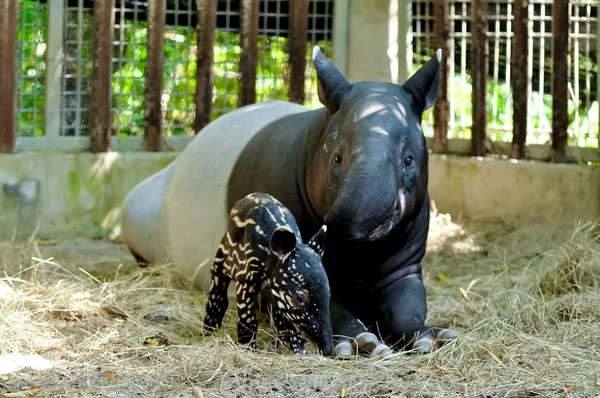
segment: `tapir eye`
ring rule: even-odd
[[[304,294],[295,294],[293,298],[294,301],[296,305],[301,306],[305,304],[307,300]]]
[[[413,156],[409,156],[407,157],[406,157],[403,163],[403,166],[406,167],[410,167],[414,165],[414,158]]]
[[[343,160],[341,155],[337,154],[335,154],[334,157],[334,161],[337,163],[341,163],[342,161]]]

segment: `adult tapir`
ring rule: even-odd
[[[425,352],[435,349],[437,342],[457,338],[453,330],[426,326],[426,297],[420,262],[426,251],[430,206],[428,191],[428,151],[421,127],[422,113],[434,104],[438,91],[441,50],[402,85],[378,82],[349,83],[316,46],[312,53],[318,80],[318,96],[324,107],[314,110],[286,101],[269,101],[239,108],[218,118],[202,129],[170,165],[138,184],[126,198],[122,211],[122,236],[132,251],[148,262],[172,262],[190,277],[201,290],[210,289],[210,264],[226,228],[229,211],[235,202],[251,192],[270,193],[292,212],[305,238],[312,237],[325,222],[328,230],[323,261],[330,281],[332,326],[336,344],[333,354],[342,356],[372,350],[377,346],[372,333],[377,333],[387,345]]]

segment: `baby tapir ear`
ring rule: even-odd
[[[325,237],[327,228],[324,224],[315,235],[310,239],[308,243],[318,255],[322,257],[324,252]]]
[[[295,249],[296,245],[296,236],[290,228],[286,226],[279,226],[272,234],[270,240],[270,247],[271,251],[279,257],[282,258],[288,255]]]
[[[351,86],[350,84],[335,66],[327,59],[318,46],[314,46],[312,55],[313,61],[317,74],[318,95],[321,103],[327,108],[330,113],[335,113],[339,108],[343,96]]]
[[[413,102],[413,111],[420,116],[424,111],[433,106],[437,98],[439,83],[440,70],[442,58],[442,50],[438,49],[435,56],[426,63],[412,76],[403,84],[403,88],[411,95]]]

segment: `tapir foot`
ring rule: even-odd
[[[334,348],[330,356],[340,359],[349,359],[356,356],[382,357],[382,358],[390,356],[393,352],[389,347],[378,339],[373,333],[367,332],[363,332],[356,336],[354,339],[350,340],[345,339],[339,342]]]
[[[456,339],[461,335],[458,332],[452,329],[438,328],[433,328],[417,338],[413,343],[410,351],[416,353],[428,353],[434,351],[445,344]]]

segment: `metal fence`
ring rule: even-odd
[[[60,88],[60,125],[57,132],[44,130],[44,98],[47,89],[44,84],[44,77],[46,57],[47,27],[54,24],[48,18],[48,3],[40,0],[19,0],[19,55],[17,136],[40,136],[46,134],[65,136],[87,136],[91,134],[90,125],[93,43],[93,3],[86,0],[47,0],[51,7],[58,8],[57,14],[63,14],[61,34],[55,32],[54,39],[59,41],[64,58]],[[114,28],[111,68],[111,134],[121,136],[142,135],[144,131],[144,93],[146,82],[145,70],[148,51],[148,24],[147,3],[126,0],[116,2],[113,10]],[[179,0],[165,2],[164,55],[161,106],[162,129],[165,135],[195,134],[193,125],[196,109],[194,99],[196,88],[197,14],[196,1]],[[289,2],[280,0],[260,1],[259,61],[256,79],[257,101],[273,98],[288,99],[288,69]],[[216,13],[217,24],[214,47],[214,84],[212,114],[213,119],[237,107],[240,87],[240,1],[220,1]],[[331,41],[333,0],[308,1],[306,53],[308,61],[312,44],[320,44],[326,54],[331,54]],[[306,76],[306,106],[317,106],[316,85],[310,65],[307,61]]]
[[[109,69],[109,95],[105,98],[92,97],[94,42],[103,38],[94,38],[94,7],[99,3],[88,0],[0,0],[5,3],[18,2],[17,101],[16,135],[22,137],[46,135],[90,137],[93,133],[92,108],[103,100],[110,119],[108,135],[117,136],[145,136],[151,128],[152,134],[192,136],[197,130],[199,108],[211,120],[237,107],[244,101],[260,101],[271,98],[286,99],[293,97],[291,83],[300,66],[305,76],[301,102],[310,107],[320,107],[316,93],[316,78],[311,63],[293,65],[291,54],[293,30],[303,26],[300,32],[305,59],[309,60],[311,47],[318,43],[328,56],[332,53],[333,0],[294,0],[295,4],[307,4],[300,25],[292,23],[291,1],[277,0],[152,0],[147,3],[135,0],[117,0],[112,9],[112,21],[104,21],[113,33],[109,60],[97,68]],[[425,113],[423,124],[426,135],[433,138],[435,151],[452,152],[456,145],[474,145],[470,153],[499,152],[518,157],[513,151],[534,143],[563,152],[569,147],[598,148],[598,44],[598,0],[530,0],[517,21],[514,1],[414,0],[412,4],[413,72],[434,54],[436,48],[445,46],[450,61],[445,72],[448,84],[443,87],[436,108]],[[202,3],[215,8],[214,47],[210,46],[213,83],[206,101],[200,103],[202,88],[196,79],[207,71],[198,71],[196,59],[202,56],[206,43],[200,43],[197,28],[200,14],[196,7]],[[150,41],[151,32],[149,3],[165,9],[161,24],[163,60],[155,61],[148,56],[158,52]],[[257,33],[253,47],[244,50],[240,39],[243,16],[252,12]],[[560,6],[568,25],[568,43],[555,54],[554,46],[564,35],[553,27],[559,22],[553,12]],[[256,53],[256,65],[250,68],[250,80],[241,73],[248,62],[243,52]],[[567,55],[569,69],[559,76],[552,71],[563,66],[554,59]],[[149,122],[148,112],[158,113],[158,127]],[[245,3],[256,4],[256,11],[240,9]],[[161,94],[148,94],[147,89],[159,85]],[[474,79],[484,82],[481,90],[474,90]],[[525,126],[518,126],[513,121],[524,115]],[[565,87],[565,95],[553,92],[553,87]],[[566,138],[560,138],[561,123],[566,125]],[[525,47],[515,53],[514,47],[524,41]],[[487,42],[487,54],[476,51]],[[157,68],[161,76],[155,77],[151,72]],[[519,57],[524,54],[526,58],[521,66]],[[484,105],[472,107],[477,99]]]
[[[514,2],[509,0],[479,2],[486,8],[488,53],[487,94],[487,137],[494,142],[511,142],[513,138],[513,111],[515,95],[527,98],[527,144],[548,144],[552,142],[553,17],[554,0],[529,0],[526,9],[527,30],[526,35],[527,55],[525,69],[521,72],[526,73],[526,87],[516,88],[511,87],[511,76],[518,71],[512,70],[514,59]],[[473,120],[472,98],[473,94],[473,5],[478,2],[452,0],[444,2],[433,0],[417,0],[413,2],[413,71],[431,57],[439,44],[434,32],[436,23],[434,10],[437,3],[447,3],[444,17],[448,30],[448,48],[451,60],[448,73],[448,138],[471,139]],[[597,148],[600,134],[598,126],[599,119],[597,83],[598,75],[598,0],[571,0],[567,6],[569,24],[568,35],[570,43],[568,51],[570,62],[570,75],[561,76],[568,86],[568,145],[582,147]],[[434,111],[429,111],[424,118],[425,132],[430,138],[434,136]]]

